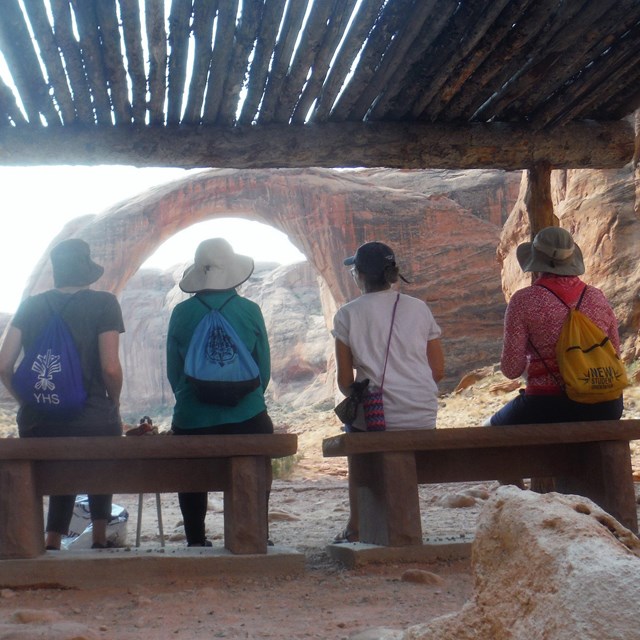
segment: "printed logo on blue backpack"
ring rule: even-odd
[[[52,310],[52,316],[29,348],[25,352],[23,359],[13,375],[12,382],[14,389],[23,403],[36,408],[44,413],[66,415],[71,415],[80,411],[86,402],[87,396],[83,383],[81,361],[74,341],[68,327],[58,312]]]
[[[213,309],[197,295],[196,299],[210,310],[199,322],[191,338],[185,358],[184,372],[193,387],[198,400],[204,403],[228,406],[235,406],[248,394],[260,386],[259,368],[251,354],[232,326],[221,313],[221,309],[236,295],[234,294],[218,309]]]

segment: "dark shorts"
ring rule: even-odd
[[[594,404],[578,403],[565,396],[533,395],[526,395],[522,389],[518,396],[509,402],[491,417],[491,425],[500,426],[504,425],[591,421],[620,419],[623,411],[623,398]]]

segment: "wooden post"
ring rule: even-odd
[[[528,215],[532,239],[541,229],[550,226],[559,226],[558,218],[554,215],[551,194],[551,164],[546,161],[541,161],[532,166],[527,172],[527,186],[524,200]]]

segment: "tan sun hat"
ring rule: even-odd
[[[228,241],[222,238],[213,238],[201,242],[195,253],[194,264],[187,268],[179,285],[180,289],[188,293],[192,293],[207,290],[226,290],[237,287],[250,277],[254,269],[254,262],[252,258],[247,256],[236,254]]]
[[[558,275],[575,276],[583,274],[585,270],[581,249],[574,241],[570,233],[566,230],[559,227],[546,227],[537,233],[533,241],[520,244],[516,251],[516,257],[523,271],[528,272],[550,273]]]

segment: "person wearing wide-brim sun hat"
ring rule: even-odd
[[[269,342],[262,312],[256,303],[238,294],[236,288],[249,279],[254,269],[254,260],[250,257],[235,253],[230,243],[221,237],[202,241],[196,250],[193,264],[186,269],[179,284],[181,291],[196,294],[175,306],[170,319],[167,338],[167,376],[175,397],[171,431],[176,435],[257,434],[273,433],[273,425],[267,411],[264,395],[271,373]],[[247,348],[259,368],[259,386],[240,399],[237,404],[230,406],[201,401],[185,373],[185,360],[193,332],[210,309],[219,309]],[[179,498],[188,546],[212,546],[206,537],[205,518],[207,510],[207,493],[180,493]],[[271,482],[271,465],[267,462],[268,486]]]
[[[89,244],[80,238],[71,238],[55,244],[50,253],[54,284],[53,289],[27,298],[21,303],[9,326],[0,353],[0,379],[20,404],[16,420],[20,437],[99,436],[120,436],[122,432],[119,404],[123,376],[119,356],[119,336],[124,330],[121,308],[113,293],[89,288],[103,275],[104,269],[91,258]],[[49,321],[54,312],[59,313],[69,329],[80,358],[83,384],[87,397],[83,407],[72,415],[53,415],[21,399],[12,384],[14,371],[20,352],[29,350]],[[75,496],[50,496],[46,529],[46,548],[54,551],[60,548],[62,536],[67,535],[75,503]],[[111,516],[112,495],[89,495],[94,549],[108,546],[106,526]]]
[[[620,346],[617,320],[611,307],[602,291],[584,282],[580,277],[585,271],[582,251],[569,232],[561,227],[546,227],[537,233],[533,241],[520,244],[516,250],[516,257],[523,271],[538,274],[532,285],[516,291],[509,301],[505,315],[503,348],[501,358],[501,371],[509,379],[526,378],[526,387],[512,400],[494,414],[486,423],[493,425],[586,421],[621,418],[623,407],[622,395],[617,399],[591,404],[575,402],[566,396],[556,356],[556,345],[569,308],[575,308],[579,302],[579,309],[607,335],[618,354]]]

